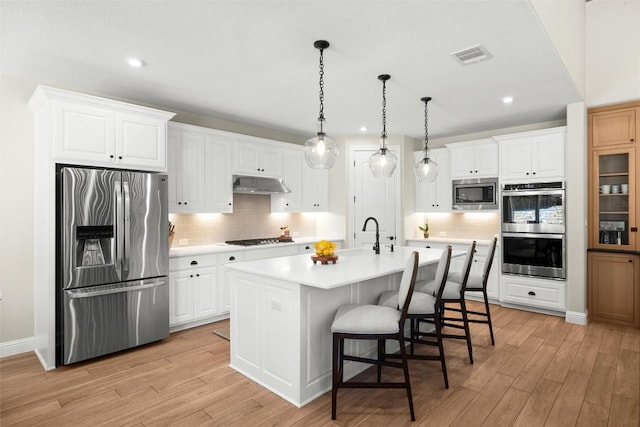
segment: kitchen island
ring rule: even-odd
[[[348,249],[335,252],[339,257],[337,264],[314,264],[308,254],[228,264],[231,289],[231,345],[230,366],[234,369],[295,405],[301,407],[331,389],[331,351],[332,341],[330,327],[338,306],[345,304],[375,304],[381,292],[398,288],[403,269],[412,251],[419,252],[418,279],[433,278],[442,249],[396,247],[392,253],[387,247],[378,256],[369,248]],[[375,342],[348,342],[347,353],[371,356],[375,350]],[[345,364],[345,378],[349,378],[370,366],[354,362]],[[451,256],[463,256],[464,251],[455,251]]]

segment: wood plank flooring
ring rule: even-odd
[[[404,390],[339,390],[337,421],[330,420],[330,392],[299,409],[229,368],[229,343],[211,332],[229,323],[221,322],[175,333],[162,342],[49,372],[43,371],[35,355],[30,353],[0,359],[0,426],[197,426],[201,425],[224,426],[353,426],[401,426],[405,425],[434,426],[640,426],[640,330],[594,322],[586,326],[566,324],[562,318],[492,306],[496,346],[491,346],[487,326],[478,324],[471,325],[475,364],[469,365],[466,346],[462,340],[447,340],[445,345],[450,385],[448,390],[444,388],[439,362],[410,361],[410,370],[417,421],[411,424]],[[400,374],[389,368],[382,375],[394,376]],[[361,377],[372,378],[372,372],[366,371]]]

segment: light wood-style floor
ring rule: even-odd
[[[330,393],[325,394],[300,410],[229,368],[229,343],[210,332],[229,322],[220,322],[173,334],[163,342],[45,373],[33,352],[0,359],[0,425],[51,426],[143,426],[174,425],[181,426],[214,425],[254,426],[273,425],[322,426],[329,425],[396,426],[411,425],[404,390],[340,390],[338,397],[338,416],[335,422],[330,420]],[[438,361],[411,361],[410,370],[417,421],[412,425],[457,426],[545,425],[552,426],[640,426],[640,330],[599,323],[582,326],[567,324],[562,318],[492,306],[496,336],[496,347],[491,346],[486,325],[472,325],[475,365],[469,365],[464,341],[447,340],[445,348],[449,370],[450,390],[444,388]],[[396,375],[394,368],[382,375]]]

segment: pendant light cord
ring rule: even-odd
[[[324,49],[322,47],[320,50],[319,73],[319,84],[320,90],[319,95],[320,107],[319,120],[321,123],[321,127],[324,120],[324,68],[323,53]],[[322,127],[321,130],[322,133]]]
[[[428,101],[425,101],[425,117],[424,121],[425,137],[425,146],[424,150],[426,155],[428,148],[429,137],[428,136]]]
[[[383,127],[382,134],[383,141],[386,142],[387,135],[386,130],[386,80],[383,80],[383,89],[382,93],[383,97],[382,108],[382,123]]]

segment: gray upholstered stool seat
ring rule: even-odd
[[[395,307],[391,307],[375,305],[344,305],[339,307],[331,327],[332,333],[369,334],[388,334],[397,333],[399,330],[400,311]],[[396,301],[397,307],[398,291],[393,291]]]
[[[427,293],[417,292],[414,291],[409,305],[408,312],[409,315],[422,314],[430,314],[434,313],[435,307],[436,297]],[[398,308],[398,291],[386,291],[381,294],[378,301],[378,305],[393,308]]]

